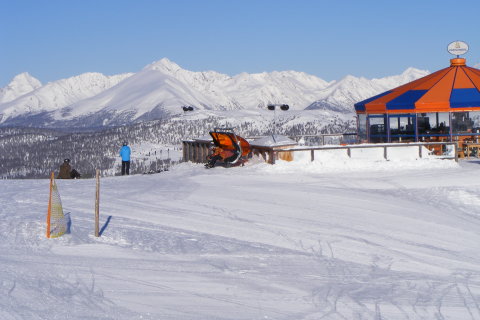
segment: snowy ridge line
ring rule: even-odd
[[[268,104],[288,104],[293,111],[312,110],[334,114],[354,114],[353,104],[392,88],[427,75],[430,72],[410,68],[400,75],[376,79],[369,79],[347,76],[340,80],[328,82],[303,72],[287,71],[253,74],[243,73],[232,77],[212,71],[204,72],[194,72],[183,69],[172,61],[164,58],[147,66],[137,73],[107,76],[97,73],[88,73],[42,85],[30,75],[17,76],[6,88],[0,90],[0,125],[59,127],[110,127],[157,119],[162,119],[180,115],[184,106],[194,107],[196,113],[207,114],[222,111],[255,111],[265,109]]]

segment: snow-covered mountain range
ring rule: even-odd
[[[301,72],[290,71],[250,74],[246,73],[230,76],[212,71],[196,72],[186,70],[165,58],[146,66],[140,72],[108,76],[98,73],[87,73],[77,76],[48,83],[44,85],[27,73],[16,76],[8,86],[0,89],[0,125],[12,125],[101,126],[126,124],[137,121],[165,118],[182,112],[181,106],[193,106],[197,111],[240,110],[259,110],[271,103],[288,103],[292,110],[310,110],[321,109],[328,112],[347,114],[354,112],[353,103],[426,75],[428,71],[410,68],[400,75],[376,79],[370,79],[347,76],[340,80],[328,82],[318,77]]]

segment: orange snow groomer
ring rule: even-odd
[[[244,164],[246,162],[246,158],[250,152],[250,144],[243,138],[235,134],[232,129],[224,129],[221,131],[216,130],[210,133],[213,139],[214,147],[211,154],[208,158],[209,162],[205,165],[208,169],[214,167],[216,162],[220,160],[227,166]]]

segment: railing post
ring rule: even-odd
[[[200,163],[200,143],[196,142],[195,144],[194,142],[195,154],[195,163]]]
[[[422,145],[419,145],[419,157],[421,160],[422,156]]]
[[[191,143],[192,153],[192,162],[196,163],[197,161],[197,152],[196,143],[194,142]]]
[[[348,147],[347,150],[347,154],[350,159],[351,157],[351,148]]]
[[[189,161],[185,158],[187,158],[187,151],[186,142],[184,141],[182,142],[183,148],[183,162]]]
[[[458,144],[456,143],[454,143],[454,147],[455,161],[458,162]]]
[[[188,161],[194,162],[193,161],[193,146],[191,142],[188,142]]]
[[[273,164],[271,165],[275,164],[275,154],[273,149],[270,149],[269,152],[269,160],[270,164]]]
[[[314,151],[312,148],[311,153],[311,160],[313,163],[314,159]]]
[[[197,161],[197,163],[202,163],[203,159],[203,144],[199,142],[197,146],[198,150]]]
[[[204,144],[203,147],[203,156],[202,163],[205,163],[207,159],[209,151],[208,144]]]
[[[388,160],[387,155],[387,146],[384,146],[384,159],[387,160]]]

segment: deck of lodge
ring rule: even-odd
[[[188,161],[196,163],[207,163],[207,158],[211,153],[212,141],[204,140],[186,140],[182,141],[183,151],[183,161],[186,162]],[[277,156],[276,152],[280,147],[271,147],[259,146],[251,145],[251,156],[259,156],[263,158],[266,162],[270,163],[274,163]]]
[[[324,145],[332,143],[344,144],[352,142],[356,140],[356,133],[341,133],[339,134],[331,134],[305,135],[293,137],[289,137],[277,135],[256,137],[248,137],[247,140],[250,141],[251,151],[250,157],[258,156],[262,158],[265,162],[273,164],[279,159],[289,161],[293,160],[293,151],[288,152],[284,150],[297,146],[299,140],[308,141],[312,144],[317,145]],[[211,148],[213,145],[212,139],[207,137],[182,141],[183,151],[183,161],[188,161],[196,163],[207,163],[207,157],[211,154]],[[270,138],[274,139],[269,141]]]
[[[352,157],[352,150],[357,149],[383,148],[383,156],[385,160],[389,160],[389,149],[403,147],[418,147],[418,157],[421,158],[425,156],[425,148],[430,152],[444,159],[449,159],[458,161],[458,158],[468,157],[472,155],[471,149],[476,149],[475,156],[478,156],[478,151],[480,144],[474,144],[464,145],[458,142],[426,142],[404,143],[387,143],[365,144],[352,144],[328,145],[306,146],[285,145],[281,146],[268,146],[256,145],[253,141],[251,144],[251,157],[255,156],[260,157],[267,163],[274,164],[278,159],[289,161],[293,160],[295,152],[306,151],[310,151],[311,157],[311,161],[314,161],[316,152],[320,152],[328,150],[344,150],[349,157]],[[197,140],[187,140],[183,141],[183,161],[188,161],[196,163],[206,163],[212,144],[212,140],[195,139]],[[445,151],[449,148],[453,151],[449,154]],[[321,142],[325,142],[325,137],[320,137]],[[328,137],[333,135],[324,135]]]

